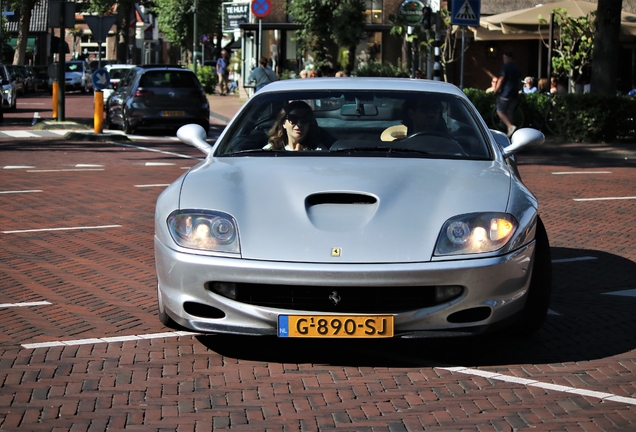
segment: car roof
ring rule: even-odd
[[[289,91],[302,90],[310,91],[329,90],[353,91],[358,90],[395,91],[405,91],[432,92],[464,96],[463,92],[456,86],[446,82],[420,79],[398,78],[370,77],[344,77],[340,78],[330,77],[325,78],[315,78],[280,80],[267,85],[258,92],[260,94]]]
[[[114,69],[132,69],[136,67],[136,65],[132,64],[108,64],[104,66],[107,70]]]

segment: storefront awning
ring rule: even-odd
[[[37,39],[35,37],[31,38],[27,38],[27,51],[33,51],[35,48]],[[7,38],[6,42],[11,48],[15,50],[17,45],[17,38]]]

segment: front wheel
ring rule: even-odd
[[[128,135],[129,134],[133,134],[135,130],[136,129],[132,126],[131,125],[126,115],[124,113],[123,118],[123,132]]]
[[[551,256],[549,242],[546,230],[540,218],[538,217],[535,238],[536,242],[533,269],[525,306],[518,321],[514,323],[510,329],[512,334],[525,336],[530,335],[536,332],[540,329],[544,322],[548,312],[552,288],[552,279]]]

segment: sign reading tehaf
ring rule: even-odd
[[[250,2],[241,3],[230,2],[226,3],[222,3],[223,17],[223,32],[232,32],[238,29],[240,24],[249,22],[250,6]]]

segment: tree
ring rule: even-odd
[[[617,89],[617,74],[621,17],[622,1],[612,0],[599,0],[598,3],[596,19],[596,30],[594,34],[595,45],[593,51],[593,56],[594,60],[592,64],[591,89],[591,93],[614,95]]]
[[[26,54],[27,43],[32,11],[38,0],[21,0],[17,3],[20,5],[19,11],[20,15],[18,27],[18,35],[15,53],[14,54],[13,65],[23,65],[25,60]],[[15,2],[10,2],[14,5],[15,5]]]
[[[567,76],[570,81],[570,86],[574,87],[575,80],[585,76],[586,70],[591,64],[594,41],[594,28],[595,12],[592,12],[586,16],[578,17],[570,17],[565,9],[559,8],[554,10],[554,16],[555,34],[552,52],[552,65],[553,73],[557,76]],[[548,23],[545,19],[541,18],[540,23]],[[545,40],[543,44],[548,45]]]
[[[199,34],[193,36],[194,19],[193,14],[194,0],[186,0],[182,1],[172,0],[156,0],[150,10],[157,16],[158,29],[163,32],[164,37],[173,44],[187,49],[190,51],[193,45],[194,37],[199,38],[204,34],[214,34],[219,25],[221,0],[198,0],[197,5],[197,29]]]
[[[442,37],[440,44],[440,61],[444,76],[444,81],[448,81],[447,70],[448,65],[458,60],[457,52],[462,51],[456,47],[461,38],[461,32],[454,31],[451,21],[450,11],[442,7],[439,12],[439,23],[440,27],[439,32]],[[415,26],[411,35],[406,35],[405,41],[415,44],[416,49],[416,53],[424,53],[424,57],[427,57],[428,49],[434,47],[435,41],[431,34],[420,27],[422,26]],[[389,21],[394,25],[390,33],[397,36],[402,36],[406,34],[407,23],[402,17],[394,15],[389,15]],[[434,21],[430,24],[436,25],[436,20],[435,13],[428,18]],[[464,50],[469,48],[467,43]]]
[[[82,38],[81,37],[84,33],[83,29],[78,25],[76,25],[72,28],[67,30],[67,34],[71,35],[73,38],[73,58],[77,58],[78,54],[77,47],[77,40]]]
[[[299,54],[304,56],[308,49],[315,57],[315,62],[320,66],[327,66],[333,69],[337,68],[339,45],[348,48],[348,59],[346,69],[352,71],[355,59],[355,49],[357,45],[365,36],[365,18],[366,3],[362,0],[293,0],[287,4],[287,12],[294,17],[294,21],[301,25],[301,29],[296,31],[296,40],[300,41]]]

